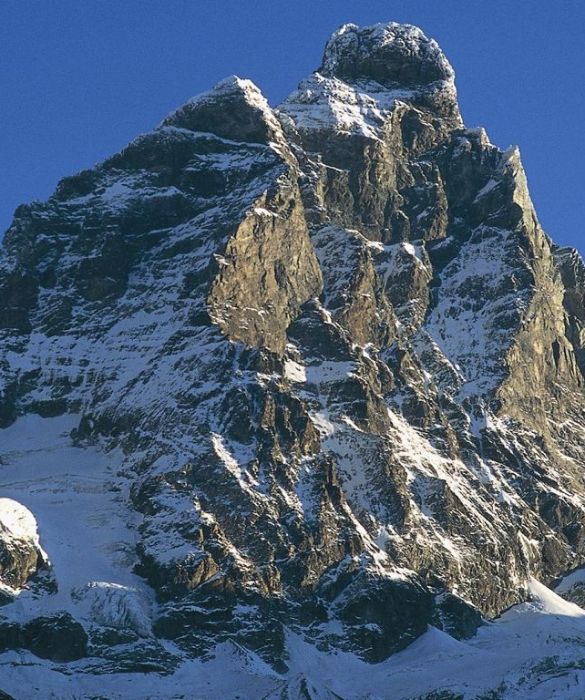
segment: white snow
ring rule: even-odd
[[[528,590],[531,595],[533,600],[533,604],[546,613],[551,615],[572,617],[579,618],[585,618],[585,610],[573,603],[565,600],[556,593],[541,583],[536,578],[531,578],[528,583]]]
[[[322,439],[329,437],[335,433],[335,425],[331,421],[325,412],[321,411],[311,412],[311,419],[313,423],[321,435]]]
[[[585,612],[533,579],[528,586],[531,601],[515,607],[496,621],[482,628],[473,639],[461,643],[433,628],[404,651],[379,664],[369,665],[349,653],[322,653],[293,635],[289,635],[290,671],[282,677],[252,654],[232,645],[221,645],[212,661],[186,660],[172,676],[117,674],[95,676],[87,672],[66,675],[53,669],[53,665],[26,652],[11,652],[0,655],[0,675],[3,689],[20,699],[22,688],[30,688],[42,697],[63,699],[84,697],[97,689],[112,700],[172,697],[188,688],[197,688],[198,698],[205,699],[245,697],[274,697],[289,683],[291,695],[296,700],[304,679],[324,699],[332,692],[350,700],[366,697],[401,700],[442,688],[462,693],[468,700],[506,683],[506,700],[525,698],[571,700],[585,696],[585,672],[579,666],[585,644]],[[54,565],[60,592],[43,600],[42,612],[27,590],[22,592],[16,602],[1,609],[4,616],[21,619],[53,609],[68,609],[79,618],[132,629],[142,636],[149,636],[151,593],[130,570],[135,538],[133,521],[116,477],[122,455],[102,453],[98,447],[80,448],[73,446],[68,434],[78,421],[74,416],[46,419],[28,415],[3,432],[0,513],[13,530],[34,534],[36,518],[41,541]],[[412,465],[420,439],[396,416],[397,451],[405,450]],[[448,478],[441,471],[454,468],[425,445],[417,468]],[[378,566],[385,566],[383,547],[391,532],[381,530],[377,545],[360,526]],[[333,422],[320,412],[311,415],[330,440],[340,439]],[[221,457],[236,469],[237,461],[218,437],[216,447]],[[560,590],[579,577],[575,571]]]
[[[124,588],[130,597],[137,595],[152,604],[152,593],[144,581],[132,573],[137,537],[135,529],[139,522],[139,516],[127,506],[126,481],[117,475],[122,466],[122,454],[116,451],[105,454],[97,447],[75,447],[70,438],[70,431],[78,425],[79,418],[71,414],[51,419],[28,414],[1,432],[0,488],[2,513],[13,512],[12,519],[30,536],[36,536],[37,527],[41,545],[51,563],[58,587],[57,594],[36,598],[27,590],[22,591],[14,603],[1,609],[4,616],[23,619],[57,610],[68,610],[79,617],[91,613],[91,607],[78,610],[79,592],[100,582],[104,585]]]
[[[214,451],[224,465],[227,471],[233,475],[244,490],[250,491],[251,486],[259,484],[246,469],[242,467],[240,461],[230,451],[226,442],[222,436],[216,433],[212,433],[211,438]]]
[[[486,184],[480,189],[476,196],[474,201],[477,201],[490,192],[501,183],[491,177]]]
[[[504,359],[514,336],[509,330],[511,321],[518,323],[528,307],[531,293],[529,289],[515,289],[509,284],[518,272],[518,261],[522,254],[517,237],[512,231],[481,225],[472,231],[469,241],[441,273],[441,299],[427,317],[424,328],[443,353],[456,368],[460,368],[465,384],[462,390],[463,395],[480,395],[495,386],[501,379],[505,370]]]
[[[381,140],[381,129],[393,110],[402,102],[412,100],[417,94],[407,89],[388,90],[376,83],[366,82],[350,84],[336,78],[332,78],[316,73],[309,78],[301,82],[297,91],[293,93],[279,107],[279,112],[291,118],[298,129],[305,130],[325,130],[332,129],[338,133],[359,134],[377,140]]]
[[[565,576],[555,589],[559,593],[563,593],[567,592],[576,584],[585,584],[585,568],[580,568],[570,573],[569,575]]]
[[[322,68],[300,84],[298,90],[292,93],[278,108],[280,113],[289,117],[299,130],[332,130],[338,133],[359,134],[377,141],[383,137],[382,130],[392,112],[405,103],[416,101],[423,95],[429,95],[441,92],[455,101],[456,95],[453,72],[447,60],[436,43],[427,39],[418,27],[388,23],[359,29],[356,25],[347,24],[334,33],[327,45]],[[445,70],[445,79],[414,88],[403,88],[391,89],[377,82],[364,80],[345,81],[335,77],[340,53],[349,45],[354,45],[356,54],[364,58],[363,52],[375,52],[392,43],[408,46],[408,51],[429,58],[442,65]],[[359,32],[367,32],[368,40],[363,42],[359,37]]]
[[[140,637],[151,637],[153,633],[150,615],[150,610],[152,602],[143,590],[105,581],[91,581],[84,588],[72,590],[72,597],[77,603],[77,615],[84,611],[84,617],[99,625],[135,631]]]
[[[289,671],[280,675],[252,653],[232,643],[219,644],[210,660],[186,660],[172,675],[144,674],[111,674],[95,676],[90,673],[64,674],[59,667],[24,653],[11,652],[0,656],[1,687],[19,699],[27,697],[21,689],[30,689],[32,696],[62,700],[89,697],[99,688],[100,694],[113,700],[175,699],[195,692],[198,700],[276,698],[333,700],[336,696],[349,700],[410,700],[435,692],[448,690],[466,700],[473,700],[499,689],[504,700],[581,700],[585,695],[585,669],[582,650],[585,643],[585,612],[567,603],[537,581],[528,582],[532,601],[514,607],[497,620],[481,628],[476,636],[461,642],[432,627],[407,648],[381,663],[369,665],[351,653],[320,651],[289,631],[286,640]]]
[[[0,529],[5,537],[25,540],[38,546],[39,542],[36,521],[32,513],[20,503],[9,498],[0,498]]]
[[[291,359],[285,359],[284,374],[285,378],[294,383],[302,383],[306,382],[307,378],[306,373],[306,369],[302,364],[298,363]]]
[[[423,59],[429,59],[444,67],[448,75],[453,75],[452,69],[441,49],[435,40],[427,38],[423,31],[418,27],[413,25],[394,22],[383,22],[364,27],[351,23],[346,23],[333,33],[326,45],[323,67],[328,73],[333,73],[337,68],[340,55],[350,47],[355,47],[356,57],[363,59],[368,55],[372,55],[390,45],[396,44],[411,55],[416,55]]]
[[[255,207],[254,206],[253,211],[256,215],[274,218],[278,218],[279,216],[276,212],[270,211],[263,207]]]

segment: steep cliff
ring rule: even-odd
[[[280,680],[294,667],[295,645],[379,663],[433,627],[459,639],[471,638],[483,622],[528,599],[533,578],[547,584],[585,562],[585,390],[585,268],[577,252],[555,246],[539,226],[517,149],[499,150],[481,129],[465,129],[459,112],[452,68],[438,46],[414,26],[390,24],[361,28],[346,24],[330,37],[321,67],[275,110],[253,83],[232,76],[195,98],[119,153],[94,168],[63,180],[49,201],[19,207],[0,256],[0,436],[7,436],[0,466],[2,494],[28,507],[37,519],[42,545],[22,549],[22,562],[3,565],[4,533],[0,517],[0,580],[12,590],[0,612],[0,648],[36,649],[23,629],[62,624],[70,643],[61,659],[86,658],[85,673],[171,672],[187,658],[210,658],[227,641]],[[78,530],[70,535],[54,515],[57,486]],[[279,680],[291,697],[340,697],[326,691]],[[74,567],[62,552],[85,541]],[[32,572],[30,588],[15,595]]]

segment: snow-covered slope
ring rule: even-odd
[[[37,693],[48,699],[69,700],[94,696],[96,689],[110,700],[147,700],[195,697],[199,700],[241,700],[299,698],[314,700],[359,700],[366,697],[376,700],[454,699],[505,698],[511,700],[577,700],[585,695],[585,662],[583,658],[585,639],[585,610],[561,598],[536,580],[529,583],[530,600],[509,610],[499,619],[480,628],[476,636],[466,641],[459,641],[432,626],[405,650],[378,664],[368,664],[352,653],[343,652],[329,653],[321,652],[297,635],[287,634],[288,670],[279,674],[257,656],[230,642],[220,644],[208,660],[183,659],[171,675],[136,673],[93,675],[83,660],[69,666],[69,673],[28,653],[9,652],[2,657],[1,673],[4,689],[16,698],[38,697]]]
[[[141,603],[147,618],[153,601],[152,590],[130,570],[136,556],[138,515],[128,507],[127,493],[128,482],[120,472],[120,454],[114,451],[106,455],[96,448],[83,449],[73,446],[69,434],[78,421],[78,417],[71,415],[49,418],[28,414],[3,431],[0,489],[8,498],[0,500],[0,506],[5,502],[18,503],[41,524],[41,545],[50,561],[51,576],[56,589],[53,595],[43,596],[33,587],[20,593],[14,603],[5,607],[3,612],[7,620],[26,621],[38,615],[64,609],[83,620],[91,621],[91,615],[123,617],[119,610],[111,611],[100,609],[113,590],[128,598],[128,606],[139,608]],[[33,522],[27,524],[33,540],[36,536]],[[150,623],[143,623],[144,627],[150,632]]]

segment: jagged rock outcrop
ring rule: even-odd
[[[406,646],[432,624],[461,639],[470,636],[482,621],[525,599],[531,575],[546,582],[585,562],[585,483],[583,477],[585,269],[577,252],[555,246],[539,226],[517,150],[500,151],[481,129],[465,129],[458,111],[453,70],[437,45],[416,28],[392,24],[361,28],[346,24],[328,42],[321,67],[275,110],[252,83],[232,77],[184,106],[103,164],[62,181],[49,201],[20,207],[5,237],[0,264],[0,426],[9,427],[23,415],[78,415],[74,443],[118,450],[131,508],[140,515],[134,569],[157,593],[152,633],[193,655],[206,655],[227,638],[256,652],[281,671],[287,664],[287,635],[292,631],[322,649],[345,649],[375,662]],[[143,631],[122,632],[102,619],[92,633],[97,649],[107,638],[145,646]]]

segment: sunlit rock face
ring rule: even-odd
[[[49,201],[20,207],[4,240],[0,264],[0,439],[33,414],[44,422],[72,418],[66,437],[81,456],[100,449],[107,459],[94,488],[103,489],[121,522],[124,556],[109,560],[103,577],[70,581],[54,569],[55,586],[35,591],[33,620],[66,590],[58,607],[83,623],[90,637],[86,655],[111,669],[137,670],[141,658],[150,670],[175,669],[179,653],[206,658],[226,639],[258,654],[280,673],[288,669],[291,635],[321,651],[345,650],[369,662],[384,660],[433,626],[467,639],[481,622],[526,599],[530,577],[549,583],[562,572],[585,563],[584,395],[585,342],[585,268],[577,252],[555,246],[538,224],[517,150],[500,151],[481,129],[465,129],[459,114],[452,68],[438,46],[415,27],[392,24],[361,28],[346,24],[329,39],[321,67],[274,110],[253,83],[233,77],[184,105],[154,129],[96,167],[63,180]],[[34,569],[31,558],[18,577],[20,586]],[[44,518],[33,510],[42,538]],[[52,562],[51,542],[42,542]]]

